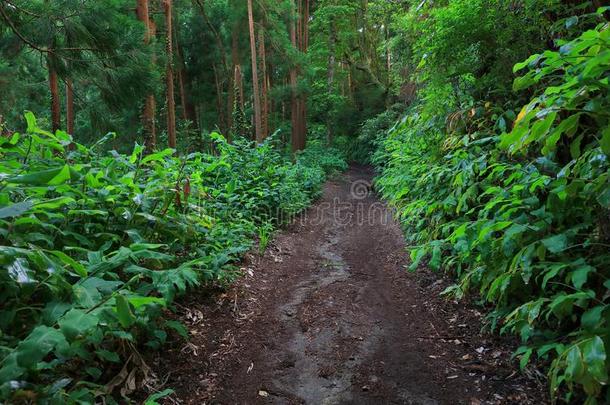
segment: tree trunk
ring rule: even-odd
[[[276,110],[276,104],[270,94],[273,87],[273,78],[274,66],[269,62],[267,62],[267,87],[267,110],[268,130],[270,134],[274,132],[275,128],[273,117]],[[272,51],[274,47],[269,47],[271,48],[266,48],[266,57],[267,61],[272,60],[273,58]]]
[[[214,63],[213,67],[214,77],[217,99],[217,106],[219,123],[221,128],[223,128],[227,122],[224,115],[223,100],[223,90],[222,85],[220,81],[220,75],[219,70]]]
[[[167,123],[168,145],[171,148],[176,149],[176,134],[175,111],[174,81],[173,62],[172,8],[172,0],[164,0],[164,9],[166,20],[166,54],[167,59],[166,80],[167,104],[166,103],[167,113]]]
[[[237,101],[236,99],[236,104],[238,105],[242,112],[245,110],[245,103],[243,83],[243,79],[242,74],[241,67],[239,64],[235,66],[234,79]]]
[[[187,85],[189,82],[186,70],[186,65],[183,53],[179,43],[176,26],[174,26],[174,38],[176,49],[176,53],[180,66],[177,72],[177,77],[179,85],[181,105],[182,107],[182,116],[184,120],[192,121],[194,128],[199,128],[194,107],[190,99],[187,89]]]
[[[327,92],[329,104],[327,114],[327,141],[328,145],[331,145],[333,140],[333,119],[332,114],[333,106],[330,104],[334,88],[336,58],[337,31],[336,30],[336,23],[335,19],[331,17],[329,31],[329,54],[327,74]]]
[[[385,26],[385,39],[386,45],[385,43],[386,51],[386,68],[388,76],[388,85],[390,82],[391,63],[392,61],[391,50],[389,41],[390,41],[389,23],[390,22],[386,21]]]
[[[226,51],[222,37],[219,32],[210,20],[206,11],[204,0],[196,0],[195,2],[199,7],[201,13],[204,20],[210,29],[216,41],[216,45],[219,52],[222,66],[222,70],[216,71],[216,84],[219,89],[218,96],[221,100],[218,112],[219,118],[219,124],[221,131],[225,133],[229,132],[231,125],[230,110],[227,118],[225,116],[225,110],[223,105],[225,84],[225,80],[221,80],[224,73],[224,78],[228,78],[229,85],[227,89],[227,100],[229,105],[232,92],[231,81],[232,71],[229,67],[226,56]]]
[[[297,77],[298,73],[301,69],[295,66],[294,73],[291,69],[291,80],[293,88],[292,125],[293,123],[292,133],[293,137],[292,144],[293,153],[304,149],[306,145],[306,135],[307,131],[306,114],[306,95],[302,94],[297,94],[296,87]],[[309,12],[309,0],[296,0],[298,3],[296,9],[295,21],[291,27],[291,39],[294,47],[303,54],[307,54],[309,31],[308,32]]]
[[[299,147],[300,143],[299,138],[298,106],[297,87],[297,66],[293,65],[290,69],[289,76],[290,76],[291,98],[291,139],[292,151],[296,152],[300,150]],[[297,18],[294,1],[292,3],[292,18],[290,22],[290,32],[291,42],[294,48],[298,50],[297,41],[297,35],[296,30]],[[299,1],[301,0],[294,0]]]
[[[49,84],[51,99],[51,119],[52,129],[53,133],[54,133],[61,128],[61,113],[59,93],[58,80],[57,74],[50,61],[48,61],[48,66]]]
[[[264,139],[262,130],[261,109],[258,75],[257,61],[256,42],[254,28],[253,9],[252,0],[247,0],[250,40],[251,59],[252,67],[252,77],[254,113],[254,122],[256,138],[256,143],[261,143]]]
[[[234,105],[232,111],[233,115],[232,120],[232,127],[230,132],[230,136],[236,136],[249,137],[250,127],[245,117],[244,108],[244,98],[242,74],[240,65],[236,65],[234,73],[234,81],[233,79],[234,86],[233,90],[234,96],[233,95]]]
[[[67,79],[66,82],[66,129],[68,134],[74,135],[74,102],[73,83],[71,79]]]
[[[184,73],[182,68],[179,68],[176,73],[179,86],[180,100],[181,107],[182,119],[186,121],[189,120],[186,105],[187,104],[186,99],[184,79]]]
[[[155,118],[156,102],[153,94],[148,94],[145,99],[145,103],[142,116],[144,135],[144,141],[147,153],[151,153],[156,147],[156,127]],[[143,22],[145,27],[144,40],[145,45],[149,44],[154,33],[154,27],[149,17],[149,9],[148,0],[137,0],[137,8],[136,10],[138,19]],[[154,56],[150,63],[154,65]]]
[[[306,55],[308,51],[309,39],[309,28],[310,6],[310,0],[304,0],[302,20],[301,28],[302,30],[301,41],[301,52]],[[300,145],[301,149],[305,149],[306,145],[307,131],[307,93],[301,95],[301,110],[300,112],[301,116],[300,120],[301,130],[301,143]]]
[[[263,135],[265,137],[269,135],[269,123],[268,88],[268,81],[266,63],[266,58],[265,41],[264,32],[262,28],[259,32],[259,58],[261,62],[261,73],[262,77],[261,96],[261,123]]]
[[[387,79],[386,92],[386,108],[389,109],[392,104],[392,93],[390,90],[392,86],[392,55],[390,45],[390,40],[389,23],[387,20],[385,24],[386,60]]]
[[[229,82],[227,102],[227,111],[229,132],[232,132],[235,126],[233,119],[234,115],[234,108],[236,104],[235,96],[237,92],[236,89],[237,84],[235,80],[237,67],[240,65],[238,42],[238,24],[234,24],[232,28],[231,37],[231,53],[232,69]]]

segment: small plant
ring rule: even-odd
[[[266,249],[271,238],[274,227],[271,222],[267,222],[260,225],[258,229],[259,250],[259,254],[262,255],[265,253]]]

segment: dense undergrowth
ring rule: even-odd
[[[515,66],[514,93],[490,101],[476,96],[470,105],[442,114],[429,106],[438,101],[438,94],[428,93],[387,134],[378,137],[379,148],[374,159],[380,172],[375,185],[396,208],[407,238],[412,245],[413,271],[425,260],[432,269],[442,269],[456,276],[459,282],[445,292],[461,298],[473,291],[495,307],[489,316],[491,328],[520,335],[523,345],[517,352],[522,368],[534,357],[548,368],[551,396],[580,403],[582,395],[590,403],[607,403],[610,399],[607,388],[610,343],[610,29],[603,16],[606,8],[585,17],[605,21],[570,40],[559,41],[556,49],[536,54]],[[523,107],[518,101],[525,88],[530,101]],[[577,24],[578,17],[566,20],[566,26]],[[438,19],[450,12],[443,8]]]
[[[306,207],[319,193],[327,174],[345,168],[345,162],[335,150],[313,145],[300,154],[294,163],[272,147],[272,139],[257,147],[243,140],[229,145],[222,136],[213,133],[214,153],[194,153],[180,158],[170,149],[147,155],[138,144],[131,155],[98,152],[107,137],[91,147],[71,143],[71,138],[61,131],[54,134],[39,129],[32,114],[27,113],[28,132],[0,138],[0,260],[7,271],[0,274],[0,399],[11,402],[64,403],[91,403],[103,399],[107,404],[131,392],[139,382],[148,378],[148,370],[138,352],[143,347],[159,348],[170,332],[186,336],[184,326],[163,316],[176,296],[199,284],[226,284],[239,274],[234,264],[251,247],[254,239]]]

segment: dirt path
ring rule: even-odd
[[[448,283],[426,269],[413,275],[404,271],[408,260],[401,231],[388,211],[370,191],[371,173],[367,168],[353,167],[340,180],[327,183],[322,200],[274,240],[263,257],[250,256],[243,268],[245,275],[231,290],[219,296],[201,296],[181,304],[180,317],[189,327],[192,338],[188,344],[177,344],[154,360],[156,373],[165,377],[166,385],[175,389],[174,403],[265,404],[433,404],[544,403],[544,389],[534,378],[526,378],[515,370],[507,343],[480,333],[483,317],[476,310],[437,297]]]

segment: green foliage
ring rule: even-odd
[[[157,47],[156,42],[147,47],[142,44],[144,27],[136,18],[135,13],[125,11],[135,6],[135,2],[124,0],[101,0],[84,4],[78,0],[15,0],[0,4],[0,73],[0,90],[5,96],[0,99],[0,109],[9,129],[20,129],[22,111],[27,110],[38,112],[42,123],[49,123],[49,90],[47,80],[47,67],[51,65],[60,77],[60,93],[63,93],[63,81],[70,79],[75,85],[76,125],[81,143],[93,142],[100,131],[125,129],[136,134],[140,101],[148,91],[155,91],[160,78],[159,72],[147,62]],[[9,30],[9,23],[15,27]]]
[[[289,217],[299,212],[308,206],[312,200],[320,196],[322,191],[322,186],[327,177],[339,171],[343,171],[347,169],[347,164],[345,159],[337,149],[323,147],[320,143],[312,142],[306,149],[298,154],[296,158],[296,163],[287,170],[285,180],[280,186],[280,190],[281,199],[280,206],[283,212],[289,216]]]
[[[541,36],[550,25],[545,13],[552,12],[559,1],[554,0],[510,2],[499,0],[454,0],[440,7],[430,2],[422,3],[422,8],[413,8],[402,28],[413,40],[410,51],[418,62],[420,80],[427,80],[428,87],[425,91],[447,91],[463,101],[465,97],[473,96],[477,98],[494,98],[507,94],[510,90],[511,68],[514,61],[523,59],[542,45]]]
[[[32,114],[27,113],[27,133],[0,138],[0,260],[3,270],[0,274],[0,397],[8,401],[29,398],[58,403],[93,402],[121,390],[132,368],[137,369],[138,348],[144,345],[156,349],[166,340],[169,330],[186,337],[186,330],[177,322],[163,320],[163,313],[178,294],[203,283],[226,284],[239,274],[233,265],[250,246],[255,235],[270,234],[273,225],[304,208],[318,192],[326,174],[334,167],[344,168],[344,161],[307,149],[294,165],[267,143],[255,148],[245,140],[229,145],[219,133],[210,135],[218,155],[195,153],[181,157],[168,149],[144,156],[142,146],[136,144],[131,155],[97,152],[104,142],[115,137],[111,134],[90,148],[72,142],[68,135],[60,131],[53,134],[39,128]],[[163,396],[165,392],[149,398],[150,404]]]
[[[553,398],[563,393],[569,401],[584,392],[590,405],[607,397],[609,332],[610,222],[610,95],[608,81],[610,70],[610,29],[605,22],[570,41],[561,40],[559,49],[546,51],[514,66],[516,71],[528,70],[514,82],[516,91],[530,87],[534,97],[517,113],[503,106],[477,100],[469,107],[449,114],[446,120],[440,120],[426,104],[413,106],[407,117],[388,133],[375,158],[382,172],[377,181],[377,188],[397,209],[408,240],[415,245],[411,253],[413,271],[426,259],[432,268],[446,270],[456,275],[458,283],[446,291],[460,298],[472,290],[496,307],[489,317],[492,327],[520,335],[523,345],[516,354],[524,368],[534,355],[549,364],[550,389]],[[603,21],[603,8],[592,16]]]
[[[365,121],[359,131],[357,137],[354,141],[347,144],[348,149],[347,154],[350,161],[354,161],[366,164],[372,164],[373,152],[378,149],[385,133],[395,124],[401,113],[404,109],[403,105],[397,104],[380,114],[372,118]]]

